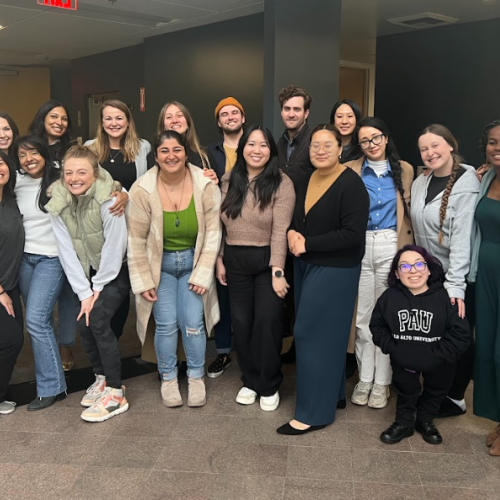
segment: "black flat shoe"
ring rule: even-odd
[[[387,444],[394,444],[398,443],[404,439],[413,435],[414,431],[413,427],[409,426],[405,426],[394,422],[390,427],[383,432],[380,436],[381,441]]]
[[[421,422],[417,421],[415,424],[415,430],[421,434],[423,438],[427,443],[437,445],[442,443],[442,436],[434,425],[433,423]]]
[[[435,418],[445,418],[464,415],[467,412],[454,403],[447,396],[441,404],[438,414]]]
[[[303,430],[297,429],[291,426],[290,423],[286,423],[277,429],[277,433],[284,435],[301,435],[306,434],[313,431],[320,430],[326,427],[326,425],[312,426],[308,428]]]
[[[36,411],[45,409],[51,406],[58,401],[64,400],[67,395],[65,391],[55,396],[45,397],[38,397],[30,403],[29,403],[27,407],[27,411]]]
[[[346,407],[346,398],[337,401],[336,409],[345,409]]]

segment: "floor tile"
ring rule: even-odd
[[[285,479],[277,477],[247,476],[219,474],[216,481],[210,500],[281,500],[283,497]]]
[[[292,478],[286,478],[284,500],[354,500],[353,482],[346,482],[334,481],[326,479],[314,479]]]
[[[14,463],[0,463],[0,487],[1,487],[3,483],[15,473],[20,466],[20,464]]]
[[[373,423],[359,422],[348,422],[348,430],[350,446],[356,450],[370,450],[393,451],[410,451],[409,439],[404,439],[399,443],[391,445],[387,445],[380,440],[380,435],[387,427],[387,423],[380,425],[374,425]]]
[[[218,475],[212,474],[153,471],[146,480],[140,494],[141,500],[211,500],[215,483]]]
[[[398,451],[358,450],[353,450],[352,454],[353,466],[353,474],[355,482],[366,482],[396,484],[420,484],[420,480],[415,465],[414,459],[411,453]]]
[[[128,411],[114,420],[117,420],[117,425],[113,428],[111,433],[113,436],[160,437],[164,438],[170,436],[175,428],[181,416],[167,410],[169,409],[163,406],[150,413],[144,413],[136,411]]]
[[[492,490],[466,489],[462,488],[436,487],[424,487],[427,500],[498,500],[499,496],[498,492]]]
[[[38,433],[29,432],[0,431],[0,440],[1,446],[0,463],[23,463],[30,457],[34,450],[43,440],[43,435]]]
[[[426,500],[425,494],[423,488],[420,486],[386,484],[368,483],[354,483],[355,496],[356,500]]]
[[[325,447],[338,450],[350,450],[349,430],[347,422],[341,421],[335,421],[334,423],[323,429],[300,436],[289,436],[289,444],[295,446],[302,446]]]
[[[336,481],[344,480],[347,481],[352,481],[352,456],[350,450],[338,450],[330,448],[318,447],[311,447],[289,446],[287,466],[287,478],[329,479]]]
[[[443,429],[441,425],[440,427],[438,421],[435,422],[443,438],[443,443],[439,445],[434,445],[426,443],[417,431],[409,440],[411,451],[417,452],[438,453],[448,453],[468,455],[473,455],[474,451],[471,442],[472,433],[466,428],[459,427],[454,429],[448,428]]]

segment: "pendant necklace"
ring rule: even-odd
[[[121,152],[121,150],[118,150],[114,156],[111,149],[109,154],[110,158],[110,162],[113,163],[115,162],[115,160]]]
[[[164,183],[163,179],[162,179],[160,174],[158,174],[159,177],[164,190],[171,205],[173,207],[176,218],[175,221],[175,226],[179,228],[180,222],[177,207],[177,205],[174,205],[171,200],[168,194],[168,192]],[[179,203],[179,208],[182,204],[182,201],[184,189],[184,185],[187,173],[187,170],[186,172],[183,181],[181,191],[181,195]]]

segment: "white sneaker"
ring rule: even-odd
[[[351,403],[358,405],[367,405],[369,397],[373,385],[374,384],[360,381],[355,387],[353,393],[351,397]]]
[[[390,393],[389,386],[374,384],[369,397],[368,404],[369,408],[381,409],[387,406]]]
[[[277,391],[274,395],[266,397],[261,396],[260,401],[260,406],[263,411],[273,411],[277,409],[280,401],[279,392]]]
[[[15,412],[16,404],[15,402],[8,401],[4,401],[0,403],[0,414],[5,415]]]
[[[105,376],[101,375],[96,375],[96,379],[94,383],[86,390],[86,393],[83,397],[81,401],[81,406],[86,407],[90,407],[97,402],[104,393],[106,386],[106,380]]]
[[[250,405],[254,403],[255,403],[257,397],[257,393],[254,391],[246,387],[242,387],[238,393],[236,397],[236,402],[243,405]]]

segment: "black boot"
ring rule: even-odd
[[[381,441],[387,444],[394,444],[398,443],[404,439],[404,438],[412,436],[414,434],[414,430],[412,426],[399,424],[395,421],[390,427],[383,432],[380,436]]]
[[[30,403],[29,403],[27,407],[27,411],[35,411],[42,410],[51,406],[56,402],[65,399],[67,395],[65,391],[55,396],[43,397],[38,397]]]
[[[424,440],[428,443],[437,445],[442,443],[442,436],[432,422],[422,422],[417,420],[415,424],[415,430],[421,434]]]

